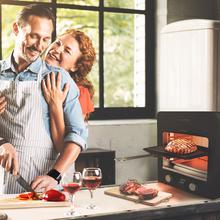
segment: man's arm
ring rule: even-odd
[[[77,158],[81,150],[81,149],[77,144],[73,143],[66,143],[63,151],[58,158],[53,168],[54,169],[60,173],[62,175]],[[45,190],[46,191],[56,186],[58,182],[52,177],[48,175],[44,175],[46,176],[38,176],[32,184],[32,188],[35,190],[38,190],[44,188]]]
[[[15,175],[17,175],[19,167],[17,155],[16,150],[12,144],[8,143],[8,141],[3,138],[0,137],[0,164],[6,171],[11,172]],[[1,96],[0,99],[0,114],[4,113],[7,103],[4,96]]]

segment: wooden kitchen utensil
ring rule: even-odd
[[[155,198],[148,200],[139,200],[138,196],[134,195],[125,195],[121,193],[120,194],[119,187],[120,186],[114,187],[113,187],[103,192],[107,195],[113,196],[116,197],[123,199],[140,203],[148,205],[153,206],[157,205],[168,200],[172,197],[172,194],[170,193],[159,191],[157,196]]]

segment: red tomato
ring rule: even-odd
[[[43,195],[42,199],[48,201],[65,201],[66,197],[65,196],[62,192],[52,189],[47,191],[43,194]]]
[[[17,196],[18,199],[23,200],[33,199],[34,197],[34,193],[32,192],[24,192],[26,193],[22,193]]]

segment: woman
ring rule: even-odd
[[[86,123],[88,120],[89,114],[94,111],[93,98],[94,92],[94,88],[91,82],[87,78],[88,73],[90,72],[94,63],[96,54],[93,46],[92,42],[88,36],[82,32],[74,29],[70,29],[63,34],[58,37],[47,49],[44,55],[44,58],[47,63],[53,66],[59,66],[64,68],[71,76],[76,83],[79,88],[80,94],[79,99],[81,106],[83,115]],[[63,142],[65,131],[64,119],[63,114],[63,101],[65,100],[68,90],[68,84],[62,91],[61,86],[61,76],[59,73],[57,79],[55,79],[55,76],[52,72],[49,77],[49,74],[46,79],[42,81],[42,86],[45,98],[49,106],[50,111],[51,125],[51,129],[52,137],[55,147],[58,152],[61,152],[63,147]],[[0,113],[2,113],[6,107],[6,102],[2,96],[0,99]]]
[[[90,38],[82,32],[74,29],[70,29],[63,34],[58,37],[56,41],[51,44],[46,51],[44,58],[47,63],[53,66],[59,66],[64,68],[71,76],[78,86],[80,93],[79,100],[82,108],[82,112],[86,123],[90,113],[94,111],[93,98],[94,93],[94,89],[92,84],[87,78],[88,73],[90,72],[94,63],[96,54]],[[51,126],[52,138],[57,149],[61,150],[63,145],[63,141],[65,129],[62,104],[65,99],[67,92],[66,88],[62,91],[60,87],[61,78],[60,74],[56,81],[53,73],[43,81],[42,86],[45,98],[50,108]]]
[[[63,34],[58,37],[56,41],[51,44],[46,51],[45,56],[45,61],[51,65],[55,66],[59,66],[63,68],[68,71],[71,76],[78,86],[80,91],[80,96],[79,98],[81,105],[85,121],[87,121],[89,117],[89,113],[94,112],[94,107],[92,101],[94,93],[94,88],[91,82],[87,78],[88,73],[90,72],[94,63],[96,54],[90,38],[82,32],[74,29],[70,29]]]

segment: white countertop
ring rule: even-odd
[[[88,216],[93,215],[107,215],[113,213],[121,212],[125,212],[141,210],[153,210],[165,208],[170,208],[180,206],[196,204],[201,204],[209,202],[210,200],[194,195],[184,192],[167,185],[160,183],[153,183],[153,186],[162,191],[169,192],[173,194],[173,198],[156,206],[150,206],[141,204],[110,196],[103,193],[108,188],[101,188],[97,189],[94,193],[94,204],[96,204],[98,208],[94,210],[85,209],[90,202],[90,195],[88,190],[82,190],[76,193],[75,198],[75,209],[82,217],[86,215]],[[64,212],[68,211],[69,207],[56,207],[50,208],[34,208],[16,209],[0,210],[7,214],[10,220],[51,220],[55,219],[64,218]],[[214,200],[219,202],[220,200]]]

